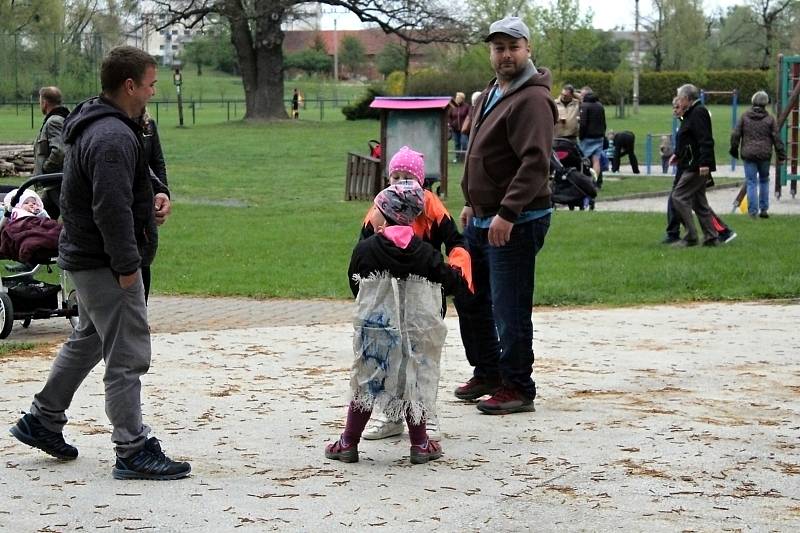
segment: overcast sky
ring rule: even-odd
[[[634,20],[635,0],[583,0],[579,2],[584,12],[591,8],[594,13],[594,26],[601,29],[608,30],[618,27],[634,30]],[[351,13],[334,15],[326,14],[322,17],[322,30],[332,30],[334,26],[334,19],[336,19],[336,25],[338,29],[361,29],[361,23],[357,17]],[[703,0],[704,11],[708,14],[718,7],[725,9],[730,6],[744,3],[740,0]],[[640,0],[640,15],[644,17],[651,14],[651,2],[647,0]],[[547,5],[547,0],[536,0],[536,5]],[[330,9],[330,6],[325,6],[325,9]]]
[[[593,21],[596,28],[607,30],[620,26],[626,29],[633,30],[635,21],[635,0],[611,0],[607,1],[583,0],[580,4],[584,10],[592,9],[594,14]],[[704,12],[709,15],[717,8],[721,8],[724,12],[728,7],[745,3],[740,0],[703,0]],[[647,0],[640,0],[640,17],[645,17],[651,14],[651,2]]]

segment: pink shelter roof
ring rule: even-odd
[[[371,108],[386,109],[412,110],[417,109],[442,109],[448,106],[451,101],[451,97],[375,97],[373,101],[370,105]]]

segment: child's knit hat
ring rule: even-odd
[[[411,180],[402,180],[388,186],[375,197],[374,204],[387,220],[401,226],[410,226],[418,215],[422,212],[424,205],[424,191],[418,182]]]
[[[5,195],[2,203],[10,208],[19,207],[29,198],[34,198],[36,202],[40,209],[43,209],[43,203],[40,196],[36,192],[31,189],[26,189],[22,194],[19,199],[17,204],[13,206],[9,205],[12,200],[18,189],[13,189]]]
[[[22,208],[23,203],[27,200],[33,198],[38,209],[38,213],[42,213],[46,216],[41,198],[36,192],[31,189],[26,189],[20,197],[17,204],[13,206],[9,205],[18,189],[15,189],[11,191],[4,197],[3,202],[6,211],[11,211],[11,220],[13,221],[22,218],[37,215]]]
[[[387,175],[391,176],[394,171],[405,171],[410,173],[416,178],[420,185],[424,185],[425,173],[424,155],[411,149],[407,146],[403,146],[390,160],[388,167]]]

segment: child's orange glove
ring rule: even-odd
[[[458,268],[467,285],[470,292],[474,294],[475,291],[472,277],[471,258],[467,250],[460,247],[453,248],[448,256],[449,266]]]

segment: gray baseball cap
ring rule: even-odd
[[[497,21],[491,24],[488,35],[485,37],[484,41],[486,42],[490,41],[494,34],[500,33],[505,34],[514,38],[524,38],[528,41],[530,41],[530,33],[528,28],[524,22],[518,17],[510,16]]]

